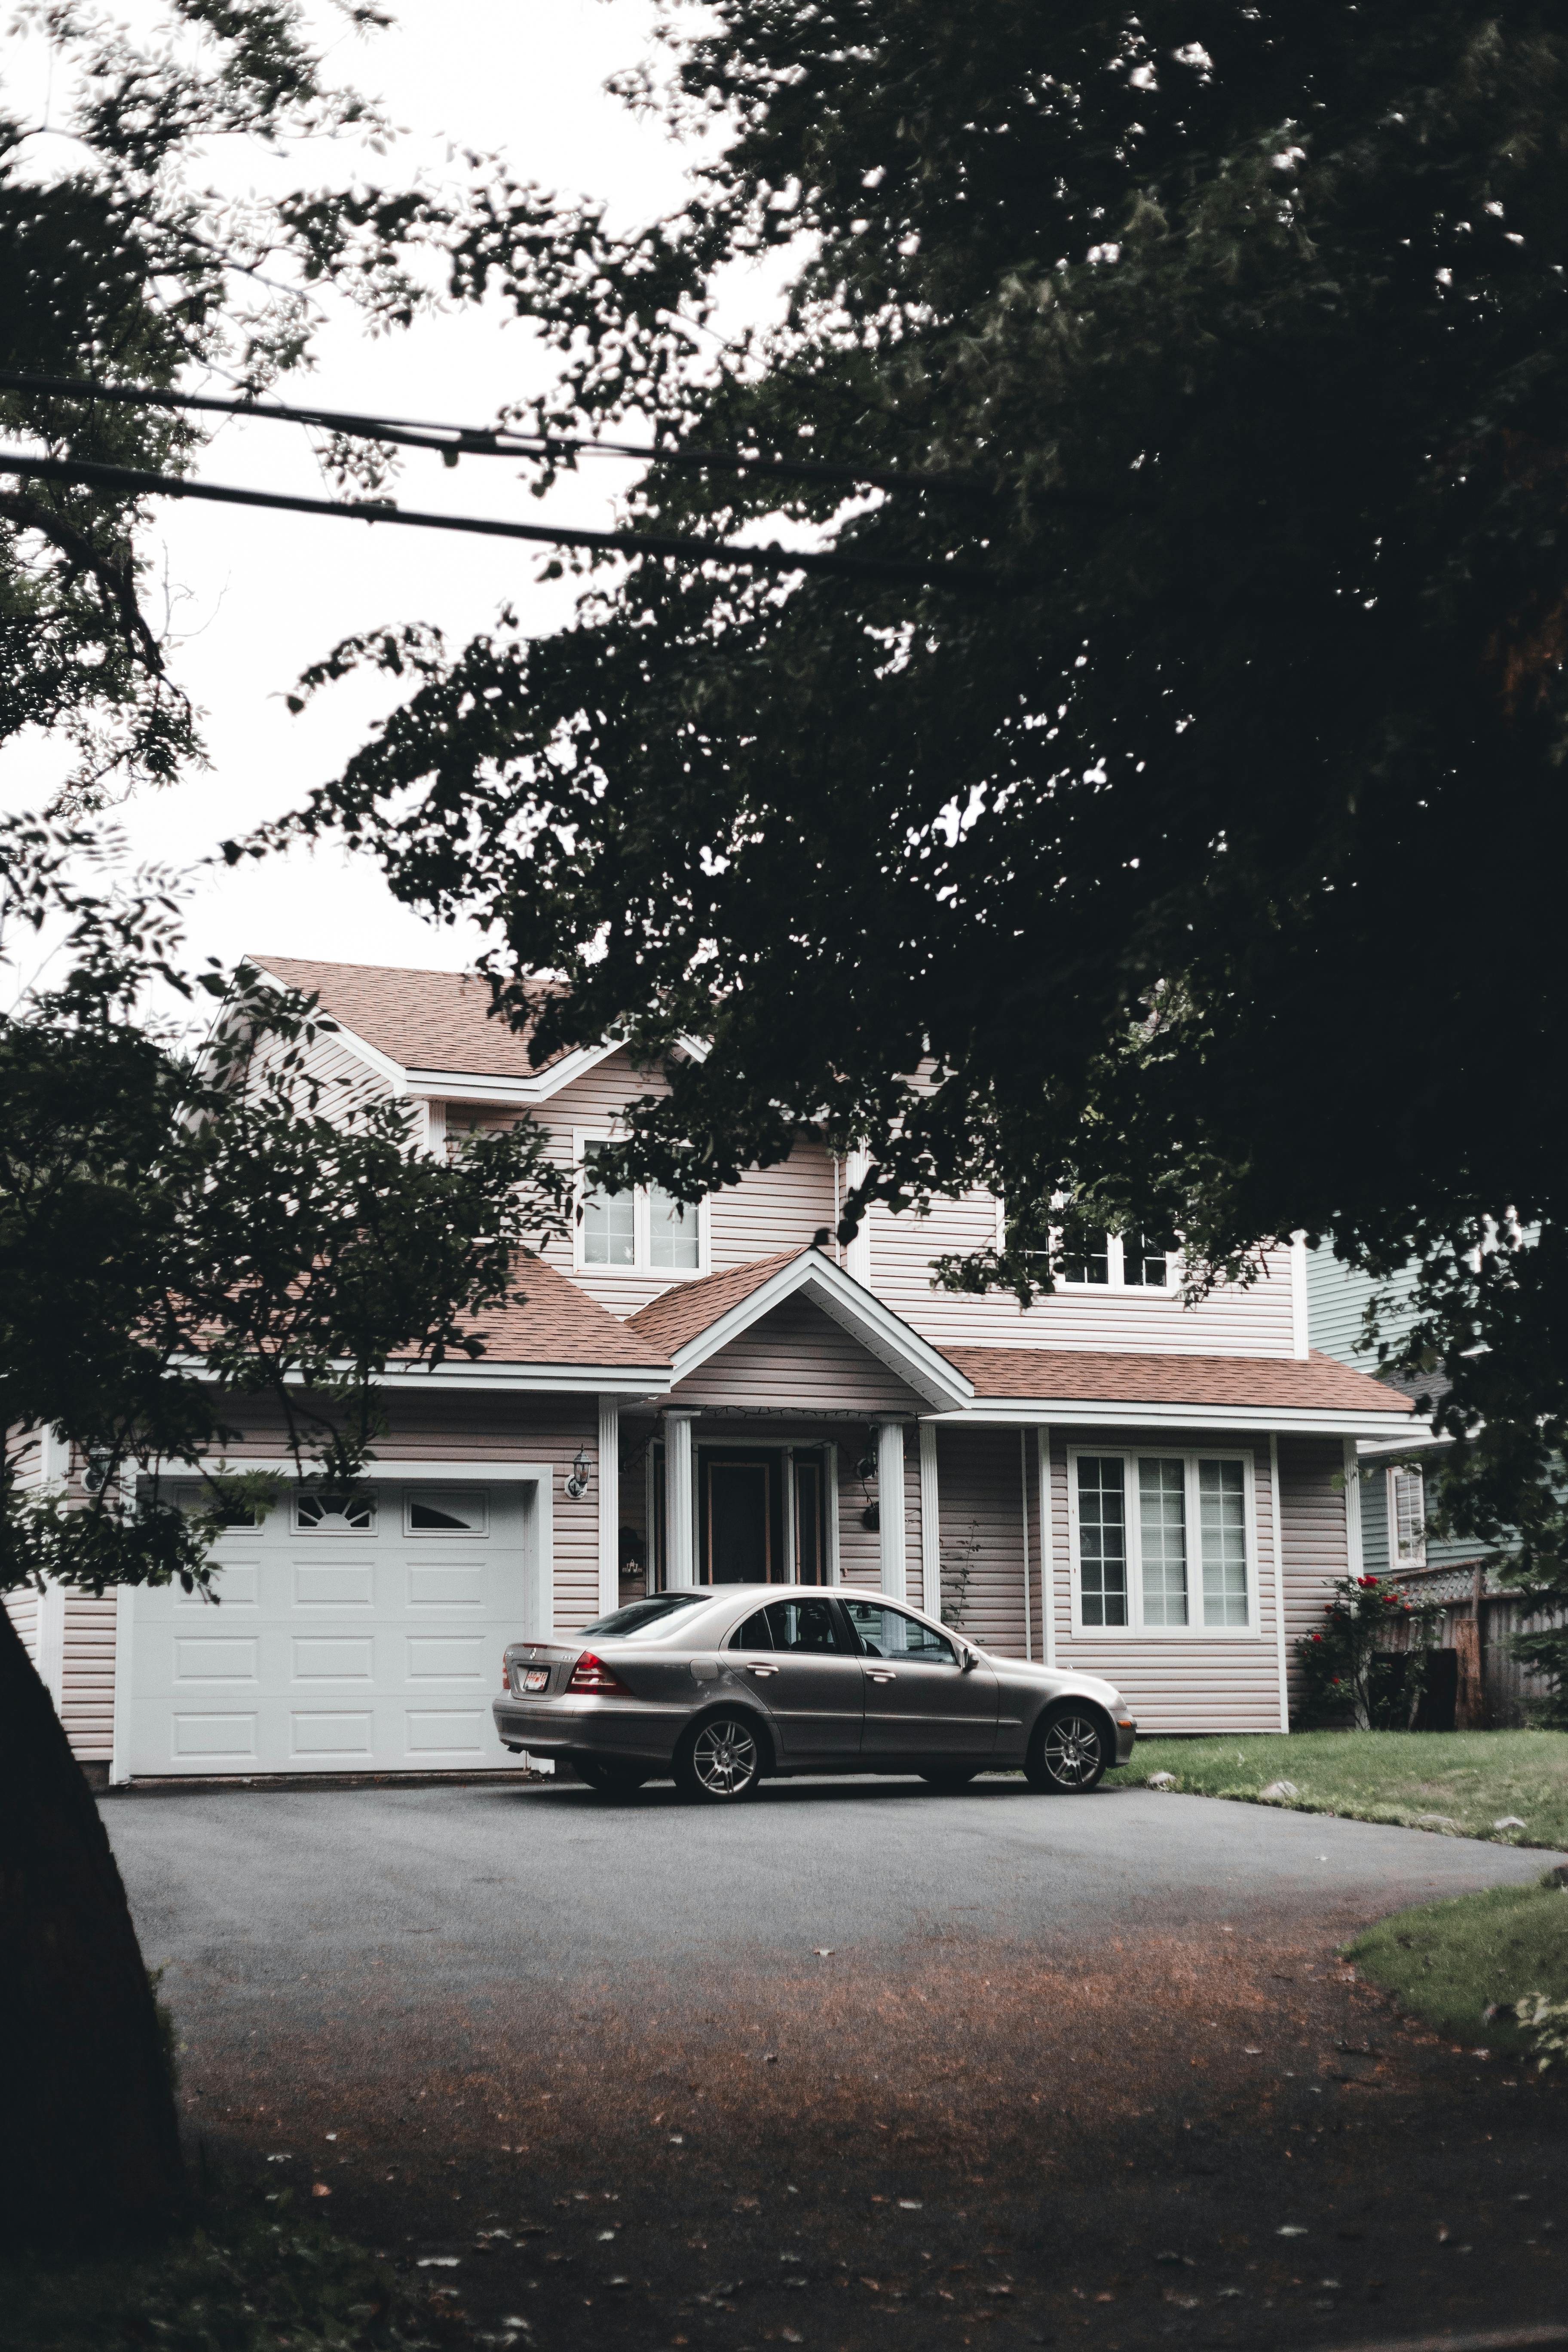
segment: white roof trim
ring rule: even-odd
[[[935,1420],[1023,1426],[1145,1428],[1176,1427],[1215,1431],[1387,1437],[1392,1415],[1384,1411],[1319,1407],[1260,1407],[1206,1402],[1137,1402],[1076,1398],[1008,1400],[979,1397],[968,1409],[928,1416]],[[1417,1444],[1426,1424],[1414,1418],[1409,1436]]]
[[[458,1101],[532,1104],[545,1101],[621,1048],[616,1042],[575,1049],[544,1069],[526,1077],[403,1064],[369,1042],[323,1003],[321,1010],[346,1047],[391,1085],[395,1095]],[[279,990],[295,987],[258,961],[252,966]]]
[[[675,1352],[672,1385],[679,1383],[787,1298],[802,1294],[931,1405],[961,1408],[974,1397],[972,1383],[935,1348],[868,1289],[816,1251],[805,1251]]]

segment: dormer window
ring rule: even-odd
[[[630,1186],[614,1192],[597,1180],[597,1164],[607,1149],[607,1139],[579,1139],[578,1160],[583,1171],[575,1256],[580,1269],[642,1271],[657,1275],[697,1274],[705,1270],[707,1252],[705,1203],[682,1203],[658,1183]]]
[[[1076,1225],[1062,1229],[1058,1276],[1065,1286],[1100,1286],[1112,1289],[1168,1289],[1172,1287],[1171,1254],[1151,1237],[1132,1231],[1118,1234],[1104,1229]]]

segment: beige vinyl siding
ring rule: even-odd
[[[942,1558],[943,1618],[982,1646],[1008,1656],[1025,1656],[1025,1550],[1019,1431],[1016,1427],[942,1427],[938,1430],[938,1473]],[[969,1564],[967,1591],[962,1601],[958,1597],[959,1569],[965,1559]],[[1034,1647],[1038,1654],[1038,1622],[1034,1622]],[[1032,1621],[1038,1618],[1033,1597],[1028,1603]]]
[[[109,1762],[113,1751],[117,1608],[114,1597],[68,1592],[64,1597],[64,1617],[60,1716],[78,1759]]]
[[[1342,1447],[1338,1440],[1282,1437],[1279,1440],[1281,1514],[1285,1566],[1285,1604],[1288,1674],[1293,1699],[1298,1680],[1293,1644],[1304,1634],[1319,1629],[1331,1584],[1349,1573],[1345,1500],[1342,1486]]]
[[[989,1197],[973,1193],[964,1200],[937,1203],[925,1218],[873,1211],[870,1220],[870,1286],[884,1301],[938,1347],[992,1344],[1101,1351],[1290,1356],[1293,1352],[1289,1250],[1282,1247],[1267,1254],[1264,1275],[1252,1286],[1226,1286],[1190,1309],[1180,1305],[1178,1293],[1065,1287],[1025,1310],[1005,1293],[976,1297],[939,1289],[931,1280],[931,1262],[942,1255],[965,1254],[991,1246],[996,1232],[996,1208]]]
[[[905,1430],[904,1476],[904,1514],[906,1572],[906,1596],[912,1604],[940,1615],[940,1600],[934,1594],[928,1599],[924,1590],[921,1551],[922,1538],[918,1428],[911,1426]]]
[[[30,1590],[21,1590],[5,1594],[4,1603],[31,1661],[37,1664],[40,1601],[37,1593]]]
[[[869,1425],[840,1425],[832,1433],[838,1448],[838,1517],[839,1579],[843,1584],[879,1590],[881,1575],[879,1530],[867,1528],[861,1523],[869,1499],[879,1499],[875,1479],[867,1487],[857,1474],[858,1462],[877,1453],[875,1433]]]
[[[1058,1666],[1102,1675],[1119,1688],[1144,1732],[1276,1731],[1280,1727],[1270,1461],[1268,1444],[1202,1433],[1161,1432],[1159,1447],[1249,1454],[1253,1465],[1255,1505],[1253,1566],[1258,1614],[1257,1633],[1073,1633],[1068,1450],[1123,1450],[1151,1444],[1149,1433],[1106,1430],[1053,1433],[1051,1451],[1053,1617]]]
[[[388,1401],[389,1429],[379,1441],[366,1477],[396,1476],[399,1459],[474,1464],[477,1477],[489,1462],[536,1462],[551,1464],[555,1622],[559,1632],[571,1632],[599,1615],[597,1476],[591,1479],[587,1496],[575,1501],[565,1495],[564,1483],[580,1445],[597,1463],[597,1399],[592,1395],[530,1398],[437,1395],[417,1399],[394,1394]],[[234,1417],[245,1430],[245,1439],[227,1449],[226,1459],[237,1463],[249,1456],[276,1456],[282,1449],[282,1430],[269,1406],[260,1402],[237,1405]]]
[[[301,1050],[301,1067],[295,1090],[302,1104],[307,1081],[314,1081],[321,1090],[317,1107],[321,1116],[343,1122],[355,1109],[392,1097],[391,1082],[345,1043],[340,1033],[325,1033]],[[254,1067],[258,1071],[276,1066],[293,1047],[275,1038],[263,1039],[254,1057]]]
[[[719,1408],[894,1414],[918,1412],[921,1398],[813,1303],[796,1297],[779,1305],[670,1391],[670,1403],[710,1405]]]

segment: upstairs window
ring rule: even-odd
[[[1099,1286],[1113,1289],[1167,1290],[1173,1287],[1171,1255],[1156,1239],[1135,1232],[1116,1234],[1103,1229],[1074,1224],[1062,1227],[1058,1246],[1058,1277],[1066,1286]]]
[[[1426,1565],[1426,1541],[1423,1473],[1418,1469],[1396,1469],[1389,1471],[1389,1522],[1393,1538],[1394,1565],[1406,1570]]]
[[[707,1252],[706,1203],[683,1203],[659,1184],[637,1185],[613,1192],[598,1179],[599,1165],[608,1147],[605,1139],[578,1139],[578,1160],[583,1171],[575,1261],[581,1268],[637,1270],[661,1274],[694,1274],[705,1271]]]
[[[1079,1630],[1121,1629],[1143,1633],[1248,1631],[1253,1622],[1252,1508],[1245,1457],[1187,1453],[1074,1450],[1071,1473],[1076,1615]]]

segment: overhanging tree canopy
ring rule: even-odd
[[[677,41],[669,107],[719,130],[682,215],[617,242],[595,215],[541,212],[510,290],[562,343],[561,425],[640,415],[674,437],[963,477],[973,496],[898,489],[866,501],[653,467],[636,503],[649,523],[721,534],[779,509],[859,552],[984,571],[994,593],[769,584],[647,559],[589,593],[573,630],[531,646],[509,623],[453,656],[428,633],[388,631],[343,646],[308,683],[374,661],[413,679],[411,696],[300,820],[370,844],[413,902],[500,921],[502,1001],[519,1010],[541,971],[571,982],[543,1006],[537,1051],[619,1030],[656,1058],[693,1028],[714,1040],[640,1119],[627,1162],[689,1189],[780,1154],[804,1118],[872,1147],[871,1192],[898,1205],[976,1182],[1007,1196],[1014,1245],[952,1276],[1032,1286],[1054,1197],[1068,1190],[1096,1217],[1184,1235],[1200,1276],[1240,1269],[1258,1237],[1304,1228],[1381,1272],[1417,1259],[1437,1273],[1417,1341],[1449,1360],[1453,1426],[1474,1425],[1478,1340],[1492,1346],[1486,1412],[1519,1443],[1505,1482],[1516,1493],[1564,1433],[1561,1139],[1552,1045],[1564,1007],[1557,899],[1564,854],[1564,369],[1568,342],[1568,37],[1553,7],[1163,5],[1138,10],[953,9],[938,0],[719,0],[710,29]],[[738,348],[694,336],[731,262],[782,248],[793,268],[786,316]],[[1509,1214],[1541,1239],[1474,1272],[1474,1244]]]

